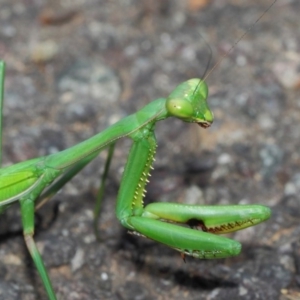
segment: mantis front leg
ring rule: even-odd
[[[270,217],[270,209],[260,205],[201,206],[172,203],[153,203],[144,207],[143,200],[146,184],[148,180],[149,172],[152,166],[157,145],[153,131],[154,127],[148,130],[143,132],[140,136],[136,135],[132,137],[134,141],[132,146],[124,172],[120,190],[118,195],[117,212],[117,216],[123,226],[134,232],[173,248],[184,254],[199,258],[209,259],[222,258],[238,255],[241,250],[241,243],[230,239],[218,236],[216,234],[228,233],[252,226],[264,221]],[[179,225],[189,225],[191,228],[180,226]],[[202,229],[201,231],[194,229]]]

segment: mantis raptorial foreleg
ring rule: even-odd
[[[122,225],[133,231],[146,237],[152,239],[169,246],[185,254],[199,258],[220,258],[232,256],[239,254],[241,247],[239,242],[207,233],[210,232],[217,234],[227,233],[239,230],[259,223],[269,218],[270,214],[270,209],[260,205],[238,206],[201,206],[172,203],[153,203],[144,207],[143,200],[148,175],[152,165],[156,149],[156,140],[153,133],[152,124],[148,130],[144,130],[142,138],[139,140],[135,137],[136,132],[132,138],[136,141],[132,145],[124,172],[122,181],[118,196],[117,208],[116,213]],[[178,224],[190,225],[192,228],[207,231],[205,232],[180,226]]]
[[[255,225],[266,220],[271,216],[269,208],[259,205],[235,206],[202,206],[171,203],[153,203],[145,207],[143,203],[144,193],[154,158],[157,145],[154,133],[156,123],[170,117],[174,117],[189,123],[195,123],[206,129],[213,123],[213,115],[207,104],[208,89],[206,83],[202,79],[194,78],[182,83],[166,98],[161,98],[153,101],[137,112],[121,120],[98,134],[83,142],[65,150],[48,156],[33,159],[0,169],[0,210],[4,210],[15,201],[19,201],[21,209],[24,238],[29,251],[41,277],[49,299],[56,299],[55,294],[41,256],[34,241],[34,211],[53,195],[88,163],[92,160],[105,148],[110,148],[108,163],[104,170],[108,171],[110,160],[112,156],[114,143],[120,138],[127,137],[133,141],[122,179],[118,197],[116,213],[122,225],[135,233],[167,245],[185,254],[200,258],[219,258],[237,255],[242,250],[239,242],[215,234],[231,232]],[[2,63],[0,78],[4,79],[4,64]],[[100,204],[95,210],[95,216],[99,214]],[[100,189],[99,200],[104,190]],[[191,226],[189,228],[180,225]]]

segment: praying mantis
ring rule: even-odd
[[[36,208],[43,204],[43,200],[54,194],[68,181],[103,150],[109,148],[112,157],[114,143],[120,138],[127,137],[132,140],[132,144],[123,175],[117,199],[116,215],[122,225],[130,231],[166,245],[178,251],[182,254],[205,259],[223,258],[238,255],[241,250],[241,243],[227,238],[218,236],[218,234],[229,233],[259,224],[270,217],[270,209],[264,206],[256,205],[203,206],[174,203],[152,203],[144,207],[143,199],[147,182],[155,155],[157,144],[154,131],[156,123],[170,117],[174,117],[188,123],[194,123],[203,128],[209,127],[213,122],[213,115],[207,104],[208,88],[203,80],[194,78],[180,84],[173,90],[167,98],[160,98],[151,102],[139,111],[122,119],[102,132],[66,150],[47,156],[33,159],[22,162],[0,169],[0,212],[6,210],[12,203],[19,201],[21,211],[24,237],[26,245],[39,273],[49,299],[56,299],[55,293],[41,256],[34,240],[34,213]],[[5,64],[1,61],[0,66],[1,89],[3,92],[3,85]],[[189,228],[179,225],[189,225]]]
[[[241,250],[241,243],[218,235],[232,232],[256,225],[270,218],[270,208],[260,205],[199,206],[175,203],[154,203],[144,206],[143,200],[146,187],[154,159],[157,146],[155,135],[155,127],[156,123],[171,117],[179,119],[187,123],[194,123],[203,128],[208,128],[213,122],[213,115],[207,103],[208,89],[204,79],[194,78],[186,81],[177,86],[166,98],[160,98],[151,102],[139,111],[119,121],[105,130],[81,143],[65,150],[48,156],[33,159],[0,169],[0,212],[5,211],[9,206],[18,201],[20,205],[25,243],[39,273],[49,299],[56,299],[55,293],[41,256],[34,240],[34,212],[53,195],[59,191],[64,185],[103,150],[108,149],[110,154],[108,161],[108,166],[113,152],[113,148],[118,139],[126,137],[132,140],[132,144],[123,175],[118,194],[116,213],[121,224],[131,232],[166,245],[180,252],[182,256],[187,255],[197,258],[208,259],[231,257],[239,254]],[[0,85],[1,103],[3,98],[5,67],[4,62],[0,62]]]

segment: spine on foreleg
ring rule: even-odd
[[[122,225],[130,229],[134,229],[128,222],[128,218],[134,215],[141,215],[143,211],[143,199],[145,195],[145,187],[148,181],[149,173],[153,163],[157,145],[154,135],[152,134],[147,137],[136,141],[135,140],[131,147],[126,165],[123,174],[117,202],[116,214]]]

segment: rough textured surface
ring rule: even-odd
[[[148,188],[147,201],[155,200],[213,204],[259,203],[271,206],[273,213],[271,220],[261,225],[231,235],[243,244],[242,254],[236,258],[214,261],[202,261],[188,258],[185,264],[177,252],[152,242],[128,235],[116,220],[114,213],[115,201],[129,142],[119,141],[109,179],[102,216],[99,226],[103,242],[96,242],[92,225],[92,211],[99,179],[105,157],[105,152],[83,171],[38,213],[36,237],[59,299],[140,299],[300,299],[300,151],[300,105],[299,94],[300,36],[299,1],[279,1],[207,79],[210,89],[209,103],[214,112],[216,121],[208,131],[176,120],[168,120],[157,125],[158,150],[154,173]],[[4,144],[4,157],[5,165],[61,150],[93,135],[124,116],[135,111],[153,99],[166,95],[179,83],[189,78],[203,76],[209,57],[209,51],[204,38],[214,51],[211,66],[228,50],[233,43],[257,18],[271,1],[201,1],[197,0],[181,1],[100,0],[52,1],[37,0],[21,1],[0,0],[0,55],[7,63]],[[21,231],[19,211],[17,204],[0,217],[0,299],[46,299],[43,288],[25,248]]]

